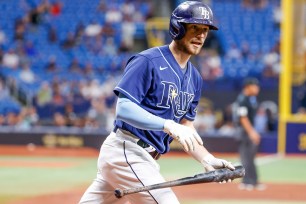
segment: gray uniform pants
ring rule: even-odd
[[[239,151],[241,162],[244,167],[246,171],[245,177],[243,178],[242,183],[247,184],[257,185],[258,179],[257,172],[255,164],[255,157],[257,152],[258,146],[253,143],[249,138],[247,134],[245,132],[240,136],[242,136],[240,142],[239,147]]]
[[[160,173],[159,169],[159,165],[145,149],[136,144],[137,139],[134,138],[119,130],[116,132],[109,135],[104,142],[101,148],[98,160],[98,170],[97,177],[83,195],[79,203],[82,204],[157,204],[179,204],[179,202],[173,191],[169,188],[158,189],[146,192],[131,194],[119,199],[114,196],[114,191],[117,187],[122,189],[139,187],[165,182],[165,180]]]

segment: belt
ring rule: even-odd
[[[139,140],[136,143],[136,144],[144,149],[151,155],[154,160],[158,160],[160,158],[161,154],[155,150],[155,147],[153,151],[152,152],[153,147],[149,144],[140,139],[128,131],[121,129],[115,126],[114,130],[112,131],[116,133],[118,129],[127,135],[133,137],[133,138],[137,138]]]
[[[147,151],[146,147],[147,148],[149,148],[152,146],[148,144],[143,141],[144,140],[139,139],[136,144],[145,149],[153,158],[153,159],[158,160],[160,158],[161,154],[155,150],[153,151]]]

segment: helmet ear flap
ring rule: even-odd
[[[172,14],[170,21],[170,27],[169,31],[170,35],[174,40],[178,40],[183,38],[185,34],[185,29],[184,25],[180,22],[179,21],[177,17],[173,15]]]
[[[179,33],[176,39],[177,40],[178,40],[182,39],[185,35],[186,31],[185,26],[183,23],[179,22],[177,23],[180,25],[179,28]]]

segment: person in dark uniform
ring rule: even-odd
[[[258,80],[255,78],[246,78],[243,82],[243,89],[237,98],[236,103],[236,112],[238,120],[238,125],[240,132],[239,148],[239,152],[242,165],[245,167],[246,173],[239,187],[241,189],[251,190],[255,189],[260,190],[264,190],[265,186],[258,183],[258,177],[256,167],[254,162],[260,140],[260,136],[254,127],[254,118],[255,118],[258,106],[256,97],[259,93],[260,89]]]

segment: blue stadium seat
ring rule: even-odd
[[[212,6],[215,13],[215,17],[218,21],[220,29],[218,32],[218,36],[221,40],[223,47],[226,51],[229,49],[231,44],[235,44],[240,48],[242,42],[248,42],[250,47],[250,51],[254,54],[258,52],[266,53],[270,51],[271,49],[279,39],[279,29],[275,28],[273,21],[273,11],[275,3],[278,0],[273,1],[264,8],[254,10],[246,9],[241,6],[241,1],[228,1],[216,0],[212,2]],[[222,63],[222,67],[226,77],[237,77],[237,72],[232,67],[233,65],[230,66],[223,61]],[[245,70],[241,71],[240,75],[242,76],[246,73],[258,73],[259,70],[262,71],[262,64],[254,66],[252,62],[245,62],[249,65],[250,69],[249,71]],[[235,15],[232,13],[235,12]]]

